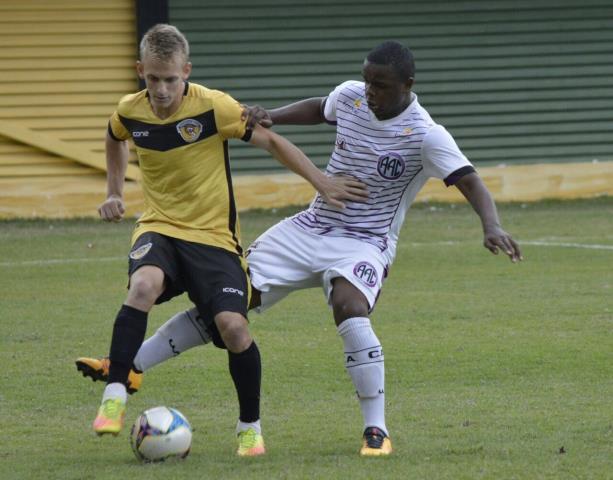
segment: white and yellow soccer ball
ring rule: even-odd
[[[144,411],[137,417],[131,429],[130,438],[131,447],[136,457],[143,462],[157,462],[172,458],[184,458],[189,454],[192,441],[192,430],[187,418],[176,409],[163,406],[159,406]]]

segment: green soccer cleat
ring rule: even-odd
[[[97,416],[93,423],[93,428],[97,435],[112,434],[116,437],[123,427],[126,408],[125,402],[119,399],[106,399],[101,405],[98,410]]]
[[[377,427],[369,427],[365,429],[363,436],[363,444],[360,450],[360,455],[365,457],[380,456],[386,456],[392,454],[392,446],[391,441],[387,434]]]
[[[250,428],[246,430],[238,433],[238,445],[237,455],[241,457],[252,457],[262,455],[266,453],[263,436],[254,429]]]
[[[80,357],[75,362],[78,371],[81,371],[84,377],[90,377],[94,381],[107,381],[108,379],[110,365],[110,361],[109,357],[97,358]],[[128,394],[132,394],[138,391],[142,383],[143,374],[131,369],[128,378],[126,386]]]

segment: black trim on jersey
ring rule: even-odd
[[[112,130],[110,120],[108,123],[108,132],[110,137],[114,140],[118,142],[121,142],[122,140],[116,137],[113,132]]]
[[[457,170],[453,172],[447,177],[443,180],[446,186],[452,186],[464,176],[468,174],[476,172],[473,166],[469,165],[462,167]]]
[[[229,160],[229,155],[228,142],[226,139],[223,143],[224,153],[224,160],[228,190],[229,198],[229,212],[228,227],[232,235],[232,237],[235,243],[237,253],[242,256],[243,252],[242,248],[236,234],[237,212],[231,175],[231,170]]]
[[[320,106],[320,112],[322,117],[327,124],[335,126],[337,125],[337,122],[335,121],[328,121],[324,114],[326,102],[327,104],[328,97],[325,97],[321,103]]]
[[[252,136],[253,132],[253,130],[251,129],[246,129],[245,133],[241,139],[242,141],[249,142]]]
[[[183,96],[186,96],[188,94],[189,86],[189,82],[187,81],[185,81],[184,92],[183,91]]]
[[[214,109],[208,111],[195,116],[191,116],[172,123],[163,125],[144,122],[124,117],[119,115],[121,122],[130,133],[135,144],[139,147],[159,151],[166,151],[184,146],[192,143],[196,143],[217,134],[217,128],[215,120]],[[192,118],[202,124],[203,128],[198,139],[194,142],[187,142],[182,138],[177,129],[179,123]],[[135,136],[135,132],[140,132],[136,135]]]

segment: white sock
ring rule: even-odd
[[[236,428],[236,432],[237,434],[243,431],[245,431],[251,428],[255,429],[258,434],[261,434],[261,430],[260,419],[255,422],[243,422],[239,420],[238,420]]]
[[[202,345],[211,341],[211,337],[202,325],[201,320],[197,320],[197,311],[195,308],[178,313],[166,322],[157,330],[153,336],[144,341],[137,353],[133,363],[135,368],[143,372],[158,364],[183,352],[196,346]]]
[[[120,399],[123,403],[127,403],[127,393],[125,385],[116,381],[115,383],[111,383],[106,385],[105,389],[103,394],[102,401],[103,402],[109,399]]]
[[[384,369],[384,356],[380,343],[371,326],[370,320],[365,317],[355,317],[343,321],[337,329],[344,342],[345,360],[345,367],[351,378],[356,389],[364,421],[364,428],[373,426],[379,428],[388,434],[385,422]]]

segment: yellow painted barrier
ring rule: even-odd
[[[96,153],[88,149],[77,146],[61,140],[53,136],[49,135],[43,133],[24,126],[16,122],[11,122],[0,120],[0,135],[23,143],[77,162],[78,164],[82,164],[93,167],[102,171],[106,171],[106,164],[105,155],[100,153]],[[133,180],[140,178],[140,173],[138,167],[129,164],[126,173],[126,178]]]
[[[479,172],[498,202],[513,201],[534,201],[547,198],[560,199],[613,195],[613,166],[613,162],[558,164],[544,164],[480,168]],[[97,217],[97,207],[104,199],[106,189],[105,176],[101,175],[82,175],[78,177],[20,178],[0,178],[0,218],[52,218]],[[305,205],[312,199],[314,192],[311,186],[295,175],[288,173],[261,175],[243,175],[234,177],[234,185],[238,208],[242,211],[257,208],[273,208],[291,205]],[[446,188],[440,180],[430,180],[418,196],[417,201],[462,202],[462,197],[455,187]],[[127,181],[124,192],[128,216],[136,216],[144,209],[142,193],[137,182]]]

